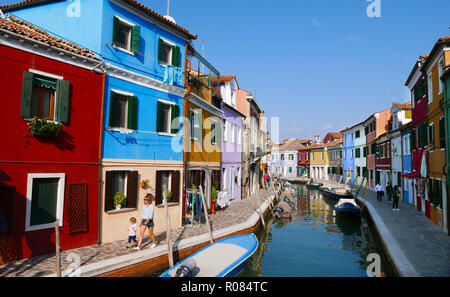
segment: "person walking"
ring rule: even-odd
[[[399,196],[400,192],[398,186],[396,186],[398,185],[394,186],[393,191],[393,211],[399,211],[398,204],[399,200]]]
[[[154,225],[153,218],[154,212],[153,199],[153,195],[149,193],[145,196],[144,200],[144,204],[142,212],[142,216],[141,220],[140,231],[139,241],[137,247],[135,247],[136,250],[140,250],[144,234],[147,228],[152,241],[152,245],[149,247],[153,248],[156,247],[156,239],[153,233]]]
[[[382,184],[381,186],[381,182],[377,182],[379,183],[375,186],[375,190],[377,194],[377,201],[382,202],[382,198],[384,195],[384,190]]]
[[[391,201],[392,196],[393,192],[393,189],[392,184],[393,183],[389,182],[387,188],[386,186],[387,201]]]

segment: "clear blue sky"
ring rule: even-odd
[[[404,84],[418,57],[431,50],[438,38],[450,35],[450,0],[381,0],[381,18],[369,18],[365,12],[370,3],[365,0],[234,0],[222,1],[200,0],[170,0],[170,13],[179,24],[198,36],[195,46],[201,53],[201,40],[205,41],[205,57],[223,74],[236,74],[240,87],[253,93],[268,117],[280,116],[280,138],[312,138],[314,134],[325,135],[327,131],[337,131],[366,119],[370,114],[391,107],[393,100],[403,102],[410,99]],[[144,4],[161,14],[166,15],[167,0],[140,0]],[[19,1],[0,0],[1,5]]]

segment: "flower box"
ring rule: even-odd
[[[37,118],[35,117],[32,121],[28,123],[28,128],[30,133],[37,136],[56,137],[58,136],[63,126],[63,124],[54,122],[46,119],[44,118]]]

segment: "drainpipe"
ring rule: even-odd
[[[102,205],[102,188],[103,184],[102,175],[102,162],[101,164],[102,156],[102,144],[103,122],[104,103],[105,95],[105,88],[106,74],[103,70],[103,79],[102,96],[101,103],[100,120],[99,143],[99,147],[98,158],[99,162],[98,173],[98,204],[97,233],[97,242],[99,245],[102,243],[101,239],[102,233],[101,231],[102,227],[102,221],[103,213],[101,205]]]

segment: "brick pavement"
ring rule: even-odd
[[[376,211],[376,215],[382,220],[382,224],[385,226],[392,237],[385,241],[389,248],[398,245],[400,254],[404,255],[408,259],[404,259],[411,264],[418,276],[429,277],[446,277],[450,276],[450,237],[439,227],[417,210],[415,207],[399,201],[399,211],[392,211],[392,201],[388,203],[386,195],[383,199],[381,203],[377,201],[375,192],[369,189],[366,199],[372,210]],[[399,259],[393,259],[394,261]]]
[[[143,241],[143,247],[141,251],[129,250],[126,249],[127,241],[126,239],[119,241],[98,245],[94,245],[65,251],[61,252],[61,265],[63,271],[69,264],[73,263],[73,259],[67,257],[72,253],[79,255],[81,267],[132,253],[140,253],[148,248],[150,241],[147,234]],[[219,211],[214,215],[210,215],[212,230],[218,230],[245,222],[263,202],[263,197],[267,197],[268,191],[261,190],[260,192],[250,197],[240,201],[232,202],[226,209]],[[55,274],[56,258],[55,254],[47,255],[14,261],[5,265],[0,266],[0,277],[24,277],[43,276]],[[199,226],[185,226],[172,230],[172,241],[190,238],[202,234],[208,233],[206,223]],[[167,244],[165,232],[156,235],[158,246]]]

